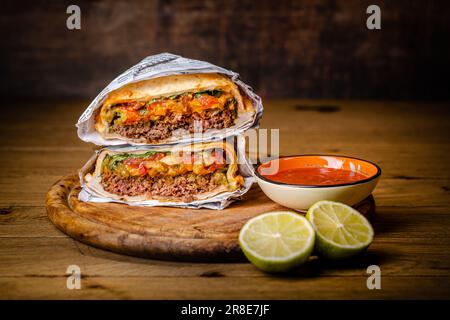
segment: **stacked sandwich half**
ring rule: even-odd
[[[252,169],[245,156],[245,140],[241,137],[245,130],[256,127],[262,114],[261,99],[231,71],[203,62],[165,53],[148,57],[113,80],[94,100],[80,118],[77,124],[79,137],[83,140],[102,146],[80,171],[80,178],[83,189],[79,196],[82,201],[105,202],[120,202],[132,205],[169,206],[222,209],[249,189],[253,181]]]

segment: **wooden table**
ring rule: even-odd
[[[183,263],[149,260],[120,255],[93,248],[73,240],[55,228],[48,220],[44,206],[45,195],[49,187],[59,178],[78,169],[92,153],[94,146],[78,140],[74,124],[86,105],[85,101],[44,103],[40,102],[26,103],[12,102],[2,111],[0,177],[0,298],[77,298],[222,299],[295,299],[450,298],[450,105],[446,103],[431,103],[320,101],[267,101],[261,128],[280,128],[281,154],[322,153],[343,154],[369,159],[379,164],[383,170],[382,178],[374,194],[378,208],[373,221],[376,234],[375,240],[365,256],[355,261],[339,264],[332,264],[316,259],[286,277],[276,277],[261,273],[248,263],[223,264]],[[66,270],[69,265],[80,265],[82,276],[80,290],[67,290],[66,285]],[[381,267],[381,290],[368,290],[366,268],[373,263]]]

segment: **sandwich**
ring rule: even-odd
[[[128,84],[109,93],[95,116],[95,130],[105,139],[119,139],[127,142],[149,144],[160,144],[176,142],[176,137],[194,133],[204,133],[215,128],[219,130],[233,127],[241,119],[247,118],[256,112],[250,100],[229,77],[216,73],[203,73],[201,74],[192,74],[172,75],[145,80]]]
[[[83,178],[83,185],[92,192],[102,197],[129,202],[138,202],[152,200],[190,203],[197,200],[205,200],[224,192],[231,192],[243,188],[245,179],[238,173],[238,167],[236,151],[231,143],[221,142],[199,143],[190,145],[161,148],[142,148],[131,151],[125,151],[106,149],[101,150]]]

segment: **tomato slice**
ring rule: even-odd
[[[219,149],[214,149],[211,153],[214,159],[214,161],[211,165],[207,166],[205,166],[205,170],[209,172],[214,172],[222,168],[226,165],[226,157],[225,150]]]
[[[124,161],[125,164],[131,167],[136,168],[142,163],[145,161],[157,161],[165,157],[165,154],[163,153],[157,153],[155,154],[145,158],[141,158],[133,157],[126,159]]]
[[[148,170],[144,164],[145,163],[141,163],[139,166],[139,172],[142,176],[146,174]]]
[[[221,165],[225,165],[226,163],[226,155],[225,150],[220,149],[220,150],[215,149],[215,150],[211,151],[213,152],[211,153],[214,158],[214,163],[220,164]]]
[[[217,105],[218,104],[218,100],[216,97],[208,95],[209,94],[200,94],[202,95],[198,98],[197,98],[201,104],[203,109],[208,109],[213,107]]]
[[[131,168],[135,169],[139,168],[140,164],[142,163],[143,159],[139,158],[129,158],[125,160],[124,159],[124,163]]]
[[[121,108],[125,114],[125,121],[122,123],[126,125],[128,124],[132,124],[138,122],[141,118],[138,111],[132,109],[122,108]]]
[[[129,168],[133,169],[137,169],[141,175],[145,175],[148,171],[148,169],[145,165],[145,161],[157,161],[165,157],[165,153],[157,153],[153,155],[145,158],[129,158],[123,161]]]
[[[223,168],[225,166],[222,164],[214,163],[210,165],[205,167],[205,170],[211,173],[212,173],[218,170],[219,169]]]
[[[144,159],[144,160],[151,161],[156,161],[161,159],[165,157],[167,155],[164,153],[157,153],[153,155]]]
[[[145,102],[141,101],[130,101],[128,102],[124,102],[117,105],[116,106],[123,109],[132,110],[137,110],[141,108],[145,105]]]

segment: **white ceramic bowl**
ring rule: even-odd
[[[323,155],[299,155],[283,157],[259,165],[255,171],[256,180],[263,191],[270,199],[286,207],[301,211],[307,211],[310,206],[316,202],[322,200],[327,200],[341,202],[351,206],[356,204],[363,200],[370,195],[378,183],[381,173],[380,167],[374,163],[364,160],[345,156]],[[272,166],[278,166],[278,170],[297,168],[316,167],[342,169],[361,173],[368,178],[358,181],[326,186],[320,185],[301,185],[284,183],[270,180],[270,175],[260,173]]]

